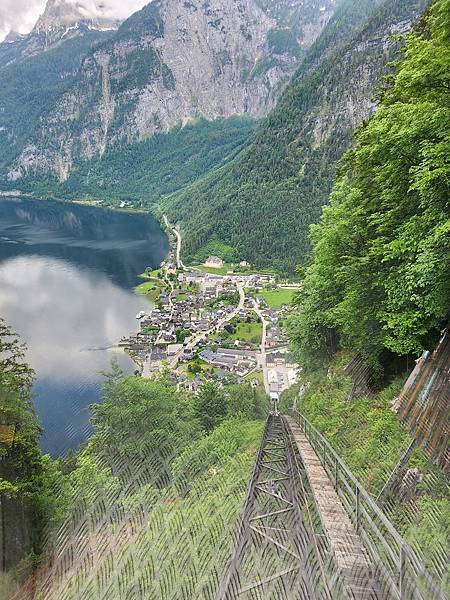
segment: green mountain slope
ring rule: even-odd
[[[23,54],[26,40],[22,40],[16,44],[0,44],[0,171],[14,159],[37,124],[41,115],[48,107],[74,80],[83,58],[93,46],[110,36],[111,32],[92,30],[86,30],[79,35],[61,43],[46,51],[42,51],[29,55]]]
[[[200,120],[183,127],[179,126],[174,128],[167,134],[157,134],[140,143],[120,145],[107,150],[103,156],[82,164],[74,170],[67,181],[61,184],[52,179],[45,180],[28,186],[21,185],[21,189],[28,189],[40,195],[53,195],[69,199],[94,198],[106,199],[110,204],[116,204],[121,200],[131,201],[139,206],[143,202],[149,205],[160,199],[160,197],[174,192],[191,183],[208,171],[234,155],[244,144],[257,126],[257,121],[247,117],[231,117],[212,121]]]
[[[186,256],[191,258],[210,238],[217,238],[236,248],[241,257],[264,266],[270,265],[290,272],[309,252],[308,226],[319,218],[321,207],[327,200],[334,176],[334,165],[351,143],[354,128],[374,110],[373,97],[381,75],[387,71],[386,65],[395,55],[397,45],[389,40],[392,33],[406,30],[427,4],[426,0],[416,0],[406,3],[396,0],[380,2],[367,0],[356,5],[351,1],[343,3],[311,49],[304,63],[275,108],[256,133],[251,142],[230,164],[212,172],[189,188],[169,198],[164,205],[172,220],[181,222]]]

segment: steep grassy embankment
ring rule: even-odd
[[[343,368],[349,357],[337,355],[327,370],[318,371],[302,376],[301,382],[283,394],[281,400],[281,409],[286,410],[295,405],[327,439],[370,493],[376,498],[402,455],[411,443],[412,437],[403,427],[392,409],[392,403],[400,391],[405,377],[399,377],[373,396],[350,397],[352,382],[349,376],[344,374]],[[450,570],[447,559],[449,550],[450,528],[450,488],[443,474],[428,459],[422,449],[416,448],[392,491],[383,503],[383,509],[400,532],[416,551],[428,568],[444,581],[444,586],[450,592]],[[417,469],[415,484],[404,479],[407,469]],[[299,392],[301,385],[307,386],[303,393]]]
[[[60,462],[64,475],[57,493],[61,515],[49,531],[49,543],[46,550],[54,566],[53,571],[40,574],[37,589],[44,599],[56,594],[59,600],[73,600],[83,597],[121,599],[126,597],[141,598],[212,598],[229,554],[235,521],[243,501],[267,411],[267,399],[262,389],[252,389],[250,385],[230,386],[222,389],[211,383],[204,384],[197,396],[176,389],[162,376],[150,381],[137,377],[125,378],[116,370],[107,380],[104,401],[94,408],[94,433],[87,446],[78,456]]]

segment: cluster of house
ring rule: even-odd
[[[256,351],[235,348],[229,349],[220,347],[213,351],[210,347],[205,349],[198,355],[213,367],[220,369],[224,369],[240,377],[244,377],[256,369],[257,363]]]
[[[140,331],[123,341],[132,357],[146,368],[149,373],[157,371],[167,362],[173,369],[177,364],[180,368],[173,372],[179,384],[193,388],[209,376],[239,379],[248,375],[259,368],[259,348],[249,342],[229,340],[227,335],[220,335],[228,328],[233,328],[229,321],[231,317],[243,321],[258,317],[254,311],[254,299],[247,296],[243,307],[236,311],[236,302],[228,303],[230,294],[238,294],[238,286],[259,290],[275,283],[274,275],[264,274],[228,273],[221,275],[196,270],[177,272],[174,263],[174,251],[172,247],[163,266],[167,275],[176,274],[173,283],[175,288],[170,293],[166,291],[160,294],[156,307],[151,312],[140,315]],[[295,367],[284,350],[279,348],[287,342],[279,323],[281,311],[267,308],[263,298],[256,296],[256,301],[265,320],[269,322],[266,339],[267,360],[270,376],[269,385],[275,394],[291,384]],[[203,348],[198,356],[212,367],[209,371],[187,378],[183,365],[197,354],[196,344],[201,343]],[[222,267],[224,262],[213,256],[206,261],[205,266]],[[240,267],[249,266],[244,260]],[[214,332],[214,339],[206,337]],[[182,343],[187,337],[187,343]]]
[[[234,306],[228,306],[213,308],[208,308],[208,301],[219,298],[221,294],[237,293],[237,288],[231,279],[203,273],[199,271],[179,273],[177,282],[186,289],[173,290],[170,294],[166,292],[161,293],[158,299],[158,308],[153,308],[149,314],[138,315],[140,319],[140,331],[121,341],[121,345],[125,345],[133,359],[140,363],[150,360],[153,370],[160,369],[162,361],[174,356],[178,341],[177,332],[183,331],[189,334],[205,333],[218,327],[219,321],[225,319],[228,313],[233,312]],[[180,358],[191,358],[188,351],[186,355],[182,354]]]
[[[287,335],[280,325],[280,318],[283,311],[276,311],[272,309],[267,309],[262,312],[263,316],[269,324],[267,328],[266,339],[266,348],[274,348],[288,344],[288,339]]]

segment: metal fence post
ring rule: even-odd
[[[406,556],[405,547],[403,543],[400,546],[400,554],[399,577],[399,586],[400,600],[407,600],[406,591]]]
[[[357,532],[359,531],[360,521],[360,492],[359,487],[357,484],[355,489],[356,495],[356,528]]]

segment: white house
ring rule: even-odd
[[[223,267],[224,263],[223,260],[216,256],[209,256],[205,263],[206,268],[207,267],[218,268]]]

